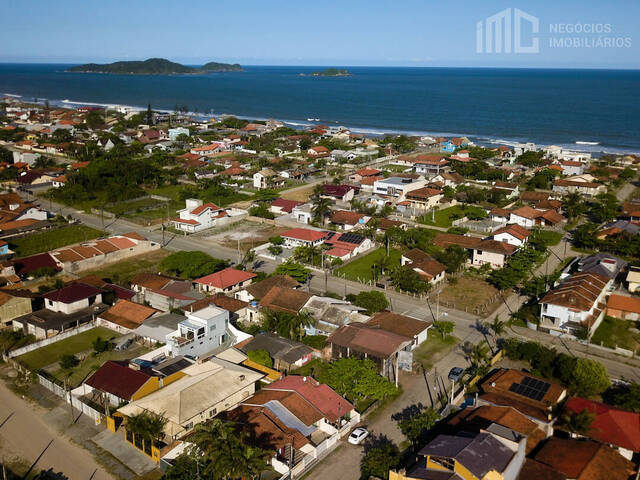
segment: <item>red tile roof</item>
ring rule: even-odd
[[[145,372],[130,368],[126,362],[107,361],[84,383],[98,390],[110,393],[124,400],[131,400],[131,397],[152,377]]]
[[[615,294],[611,294],[608,299],[607,308],[610,309],[620,310],[624,312],[636,313],[640,313],[640,298],[623,295]]]
[[[271,203],[271,207],[279,207],[283,211],[287,213],[291,213],[293,209],[297,206],[304,204],[304,202],[295,201],[282,198],[278,198]]]
[[[302,228],[295,228],[282,233],[280,237],[288,238],[310,242],[318,241],[327,237],[327,232],[313,230]]]
[[[355,323],[345,325],[341,327],[329,336],[328,342],[343,347],[347,347],[356,352],[363,353],[380,358],[387,358],[408,345],[412,343],[412,339],[387,331],[369,327],[359,323]]]
[[[520,240],[525,240],[530,234],[531,236],[531,231],[517,224],[510,224],[495,231],[494,231],[492,235],[495,236],[502,233],[507,233]]]
[[[371,168],[365,168],[354,171],[356,172],[353,173],[362,177],[366,177],[378,175],[381,171],[377,169]]]
[[[353,410],[354,406],[349,402],[338,394],[326,384],[322,384],[310,377],[306,377],[295,375],[288,375],[262,389],[274,391],[278,390],[295,391],[318,410],[331,422],[336,422],[346,414]]]
[[[195,283],[206,285],[221,289],[225,289],[246,281],[256,277],[257,275],[253,273],[235,269],[230,267],[220,271],[194,280]]]
[[[68,304],[103,293],[103,290],[87,284],[79,283],[74,283],[60,289],[44,294],[43,298],[56,302],[60,302]]]
[[[565,405],[565,411],[573,413],[579,413],[586,410],[596,415],[591,425],[587,436],[595,440],[627,449],[636,452],[640,452],[640,414],[614,408],[608,405],[577,397],[571,397]]]

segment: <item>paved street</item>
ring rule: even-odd
[[[114,478],[98,464],[90,453],[63,436],[44,420],[47,411],[18,397],[6,387],[4,383],[0,381],[0,432],[1,448],[4,458],[8,460],[15,456],[35,463],[33,469],[37,471],[51,468],[55,472],[62,472],[71,480],[106,480]]]

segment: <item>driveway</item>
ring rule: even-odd
[[[60,472],[70,479],[112,480],[114,477],[98,464],[89,452],[72,442],[44,421],[47,411],[18,397],[0,381],[0,449],[4,458],[19,457],[31,463],[35,471],[52,469],[56,473]]]

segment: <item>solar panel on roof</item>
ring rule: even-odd
[[[524,377],[521,383],[513,383],[509,388],[510,391],[536,401],[542,400],[550,387],[549,383],[530,377]]]
[[[364,236],[358,234],[350,233],[346,233],[341,236],[339,240],[348,243],[357,244],[355,245],[360,244],[364,240]]]

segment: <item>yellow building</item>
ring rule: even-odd
[[[416,464],[409,468],[397,471],[390,471],[388,480],[516,480],[525,460],[526,438],[514,431],[496,424],[493,424],[486,429],[475,435],[460,434],[455,436],[447,435],[439,435],[419,452],[420,457]]]

